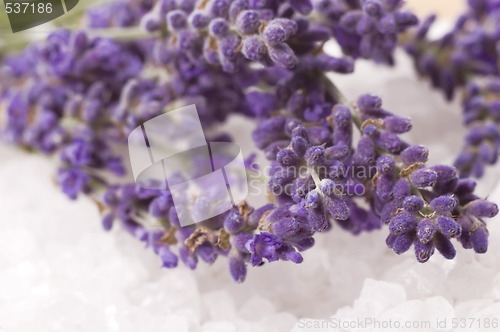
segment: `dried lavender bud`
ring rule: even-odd
[[[415,253],[417,261],[421,263],[427,262],[434,252],[434,244],[435,243],[431,242],[424,243],[420,241],[415,241],[414,244]]]
[[[377,159],[377,170],[382,174],[394,174],[396,166],[395,160],[391,156],[385,155],[383,155]]]
[[[342,144],[350,146],[352,142],[352,120],[351,113],[348,107],[347,107],[341,105],[334,108],[333,113],[333,121],[335,126],[333,136],[333,140],[334,144]]]
[[[484,253],[487,251],[488,243],[488,232],[485,227],[479,227],[479,228],[470,234],[470,239],[473,248],[476,253]]]
[[[388,130],[394,133],[398,134],[402,134],[408,132],[412,129],[412,125],[411,120],[412,119],[395,116],[389,116],[384,119],[384,127]]]
[[[294,136],[291,141],[291,146],[296,155],[302,157],[304,156],[307,150],[309,145],[305,139],[303,137],[299,136]]]
[[[414,195],[411,195],[406,197],[403,201],[403,206],[406,211],[411,212],[417,212],[421,210],[424,206],[424,202],[422,198],[419,197]]]
[[[410,248],[414,241],[415,237],[415,236],[414,232],[408,232],[397,236],[394,239],[391,247],[396,254],[401,254],[405,252]]]
[[[221,18],[217,18],[210,21],[209,28],[209,32],[213,37],[218,38],[224,37],[226,35],[230,28],[229,23],[225,20]]]
[[[459,237],[461,233],[461,226],[452,218],[448,216],[442,215],[438,215],[436,218],[438,228],[441,233],[442,234],[448,238],[450,238]]]
[[[440,196],[436,198],[435,198],[430,202],[430,206],[434,211],[439,212],[449,212],[453,211],[457,204],[457,202],[455,198],[451,196],[445,196],[447,195],[443,196]]]
[[[395,184],[393,191],[394,198],[397,200],[402,200],[411,193],[411,188],[410,184],[407,179],[403,178],[398,180]]]
[[[187,17],[185,12],[181,10],[172,10],[174,11],[170,11],[167,15],[167,21],[169,28],[170,29],[175,30],[179,30],[185,27],[187,21]]]
[[[391,232],[395,235],[400,235],[408,232],[413,230],[417,226],[418,220],[418,216],[408,212],[404,211],[395,215],[392,219],[389,224],[389,228]]]
[[[272,61],[278,65],[287,69],[293,69],[297,65],[298,61],[292,49],[286,44],[279,44],[281,45],[269,46],[268,51],[270,57]]]
[[[244,222],[243,216],[239,213],[237,209],[234,208],[229,211],[224,219],[224,229],[229,233],[234,233],[238,232],[241,228],[243,226]]]
[[[466,209],[467,213],[476,217],[480,217],[491,218],[497,215],[498,213],[498,206],[494,203],[482,200],[476,200],[468,204]]]
[[[321,166],[325,164],[326,159],[325,154],[325,150],[323,146],[313,146],[309,148],[308,148],[306,152],[304,157],[306,161],[308,166]]]
[[[386,201],[390,199],[394,185],[394,176],[391,174],[382,174],[377,180],[376,188],[376,192],[378,196],[379,196],[381,200]]]
[[[247,270],[245,262],[242,256],[236,251],[231,251],[231,252],[228,257],[229,261],[229,270],[231,275],[236,282],[241,283],[244,281],[247,273]]]
[[[375,145],[370,137],[366,136],[363,136],[359,141],[357,146],[357,150],[356,152],[357,156],[363,164],[365,164],[370,165],[375,163],[376,153]]]
[[[416,230],[417,232],[417,237],[419,241],[423,243],[427,243],[432,240],[437,230],[435,223],[432,220],[428,219],[424,219],[419,222],[419,223]]]
[[[278,152],[276,160],[283,166],[298,166],[299,162],[299,158],[296,153],[292,150],[288,149],[284,149],[279,152]]]
[[[400,155],[401,159],[401,161],[408,165],[411,165],[417,163],[422,163],[426,162],[428,157],[429,157],[429,149],[422,145],[413,145],[403,150]]]
[[[297,25],[295,21],[287,19],[278,18],[269,22],[265,27],[262,33],[262,36],[267,44],[270,46],[277,46],[281,45],[297,32]]]
[[[410,179],[413,185],[419,188],[424,188],[432,186],[436,183],[437,179],[437,174],[434,170],[425,168],[423,169],[419,169],[410,174]]]
[[[325,155],[327,159],[340,160],[344,160],[348,157],[350,152],[351,152],[348,146],[341,144],[340,145],[336,145],[329,147],[325,149]]]
[[[267,56],[267,48],[265,44],[259,36],[255,35],[247,36],[243,41],[242,52],[245,57],[250,60],[257,61],[263,61]]]
[[[442,255],[444,257],[447,259],[452,259],[456,256],[456,251],[453,245],[450,240],[441,234],[440,233],[436,233],[434,244],[435,244],[436,248]]]
[[[254,10],[243,10],[238,16],[236,20],[236,28],[241,34],[245,35],[249,35],[257,32],[259,28],[260,24],[260,20],[259,13]]]
[[[291,0],[290,3],[293,9],[304,15],[309,15],[313,8],[313,6],[310,0]]]

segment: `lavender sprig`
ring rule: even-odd
[[[90,28],[135,27],[141,23],[146,32],[129,40],[89,36],[82,32],[56,31],[45,43],[33,45],[20,55],[5,60],[0,99],[6,110],[2,137],[24,148],[58,156],[62,165],[56,177],[65,193],[73,199],[82,193],[92,195],[103,214],[102,225],[107,231],[117,223],[139,240],[151,247],[167,268],[175,267],[179,260],[194,270],[199,260],[212,264],[219,255],[228,257],[229,269],[235,281],[243,282],[247,266],[282,260],[302,263],[301,252],[313,246],[315,233],[327,231],[336,225],[354,234],[379,228],[386,222],[391,232],[386,242],[395,252],[402,253],[414,245],[417,259],[422,262],[428,260],[435,248],[450,260],[455,254],[450,239],[456,238],[467,248],[483,254],[487,247],[486,219],[497,214],[497,206],[473,195],[474,182],[458,178],[456,170],[448,166],[425,166],[429,150],[422,146],[409,144],[399,137],[412,128],[411,121],[383,110],[379,97],[364,95],[354,104],[347,103],[338,90],[323,74],[329,71],[348,73],[354,70],[352,58],[363,57],[390,64],[398,34],[416,23],[415,15],[400,11],[402,1],[322,1],[314,5],[307,0],[281,1],[210,0],[201,2],[164,0],[156,1],[116,1],[88,14],[87,23]],[[203,126],[207,128],[224,120],[231,113],[240,112],[259,121],[252,138],[271,163],[268,186],[271,203],[253,208],[244,202],[225,213],[195,225],[181,227],[170,191],[145,189],[133,184],[115,184],[106,173],[124,174],[118,147],[136,126],[170,109],[196,103]],[[203,215],[211,209],[210,201],[203,197],[187,197],[195,216]],[[322,51],[322,44],[333,37],[349,57],[335,58]]]

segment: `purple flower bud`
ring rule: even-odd
[[[438,232],[435,237],[435,239],[434,243],[436,247],[436,248],[442,255],[444,257],[447,259],[452,259],[456,256],[456,251],[453,245],[450,240]]]
[[[358,98],[357,104],[361,111],[364,112],[368,112],[380,109],[382,105],[382,101],[380,97],[373,95],[365,94]]]
[[[472,202],[467,205],[466,210],[467,213],[476,217],[480,217],[491,218],[497,215],[499,211],[498,207],[495,203],[479,199]]]
[[[167,15],[167,23],[170,29],[175,31],[181,29],[185,27],[187,21],[187,17],[184,11],[177,9],[176,10],[170,11]]]
[[[488,234],[489,236],[487,229],[484,227],[480,227],[470,234],[470,239],[473,248],[476,253],[484,253],[487,251],[488,245]]]
[[[411,246],[415,239],[415,233],[413,232],[407,232],[409,233],[404,233],[394,238],[394,240],[392,243],[392,248],[395,253],[399,255],[407,251]]]
[[[225,20],[221,18],[216,18],[211,21],[209,25],[209,34],[216,38],[220,38],[226,35],[229,30],[229,23]]]
[[[404,147],[404,145],[397,135],[389,131],[382,130],[379,133],[375,138],[375,144],[381,148],[386,150],[394,154],[399,154],[399,153]]]
[[[311,12],[313,8],[313,6],[310,0],[291,0],[290,3],[293,9],[304,15],[309,15]]]
[[[367,136],[362,136],[359,141],[357,146],[357,150],[356,153],[362,163],[369,165],[375,164],[376,152],[375,146],[371,138]]]
[[[333,113],[334,131],[333,136],[333,140],[334,144],[342,144],[350,146],[352,141],[352,118],[351,113],[348,107],[341,105],[339,105],[334,108]]]
[[[190,254],[189,249],[184,245],[179,248],[179,256],[185,265],[192,270],[196,268],[198,261],[198,259],[196,255]]]
[[[397,28],[394,15],[392,14],[386,14],[378,21],[377,25],[377,29],[383,34],[392,34],[396,32]]]
[[[413,145],[403,150],[400,155],[401,160],[406,164],[409,165],[420,162],[426,162],[428,158],[429,150],[425,146],[421,145]]]
[[[422,198],[419,197],[414,195],[411,195],[406,197],[403,201],[403,206],[406,211],[411,212],[417,212],[421,210],[424,206],[424,202]]]
[[[308,133],[306,129],[301,125],[297,125],[292,131],[292,136],[294,137],[298,136],[303,137],[307,142],[308,140]]]
[[[436,218],[438,228],[441,233],[445,236],[449,238],[459,237],[461,233],[461,226],[452,218],[448,216],[444,215],[438,215]]]
[[[376,17],[380,17],[384,10],[382,6],[379,2],[371,0],[366,0],[368,1],[364,1],[362,6],[364,11],[369,15],[372,16]]]
[[[326,72],[331,71],[344,74],[351,73],[354,71],[354,60],[351,58],[337,58],[330,56],[326,54],[319,54],[316,58],[317,67],[321,70]]]
[[[258,11],[252,10],[243,10],[238,16],[236,20],[236,28],[241,34],[246,35],[252,34],[258,31],[260,24],[260,20]]]
[[[296,155],[301,157],[304,156],[308,147],[309,146],[307,142],[303,137],[299,136],[294,136],[291,141],[291,146]]]
[[[269,22],[264,29],[262,33],[262,36],[267,44],[270,46],[277,46],[281,45],[292,36],[297,32],[297,25],[295,21],[288,19],[282,18],[278,18]]]
[[[388,155],[383,155],[377,159],[377,170],[382,174],[394,174],[395,168],[396,168],[396,164],[394,158]]]
[[[422,169],[419,169],[410,174],[410,179],[412,183],[412,184],[418,188],[424,188],[432,186],[436,183],[437,179],[437,174],[434,170],[426,168]]]
[[[243,217],[238,211],[235,207],[229,211],[224,219],[224,229],[229,233],[235,233],[239,230],[240,230],[244,223],[244,221]]]
[[[168,195],[166,194],[161,195],[156,198],[152,200],[149,206],[149,213],[155,217],[158,218],[164,218],[168,216],[170,208],[173,206],[173,201],[171,196],[169,192]]]
[[[430,202],[430,206],[434,211],[439,212],[449,212],[453,211],[456,206],[457,202],[455,198],[451,196],[443,195],[445,196],[440,196],[435,198]]]
[[[394,18],[397,26],[399,30],[400,30],[413,26],[417,25],[419,21],[417,17],[417,16],[410,12],[398,12],[394,13]]]
[[[323,203],[325,210],[329,212],[334,219],[342,221],[349,219],[349,208],[346,203],[344,198],[334,195],[331,196],[323,196]]]
[[[330,228],[330,224],[327,218],[323,209],[321,208],[309,208],[308,211],[308,220],[311,227],[314,231],[318,232],[322,232]]]
[[[202,29],[206,28],[209,24],[210,22],[210,18],[204,12],[200,11],[195,11],[189,16],[189,20],[192,27],[196,29]]]
[[[283,166],[297,166],[299,162],[299,158],[295,152],[293,150],[289,149],[285,149],[278,152],[276,160]]]
[[[241,283],[244,282],[246,276],[247,270],[245,262],[241,254],[240,254],[236,251],[232,251],[229,255],[229,267],[230,273],[232,277],[237,283]]]
[[[209,11],[213,16],[218,17],[226,17],[228,13],[231,2],[230,0],[210,0],[207,7],[208,7]]]
[[[272,61],[278,65],[287,69],[292,69],[296,66],[298,61],[292,49],[286,44],[282,44],[280,45],[272,46],[268,48],[268,52],[270,57]]]
[[[282,238],[285,238],[293,235],[298,232],[300,228],[300,224],[296,220],[295,218],[291,217],[287,217],[285,218],[281,218],[274,221],[270,223],[270,232]]]
[[[428,219],[425,219],[421,220],[417,227],[417,236],[420,242],[425,243],[427,243],[432,240],[435,234],[436,234],[437,228],[435,224],[432,220]]]
[[[389,230],[395,235],[400,235],[411,231],[415,229],[419,218],[415,215],[406,211],[404,211],[395,215],[391,220],[389,224]]]
[[[304,157],[306,161],[308,166],[320,166],[324,165],[326,160],[325,155],[325,148],[322,146],[313,146],[309,148],[308,148],[306,152]]]
[[[72,199],[76,199],[77,195],[85,190],[90,180],[90,176],[83,171],[74,167],[69,169],[59,169],[57,175],[57,181],[61,186],[63,191],[68,197]]]
[[[114,219],[114,215],[111,213],[109,213],[105,215],[104,216],[102,219],[102,223],[101,221],[104,230],[108,231],[111,230],[113,223]]]
[[[321,204],[321,200],[319,192],[317,190],[313,190],[308,193],[306,200],[306,208],[311,209],[317,209],[319,208]]]
[[[414,244],[415,254],[418,262],[422,263],[427,262],[434,252],[434,246],[433,242],[422,243],[421,241],[415,241]]]
[[[206,242],[197,247],[196,250],[196,254],[205,262],[209,264],[212,264],[216,259],[218,255],[214,247],[210,243]]]
[[[498,158],[498,151],[496,147],[492,143],[485,141],[484,141],[480,144],[479,149],[479,156],[482,161],[488,164],[495,164]]]
[[[162,266],[168,268],[175,268],[178,264],[178,258],[175,254],[170,251],[169,247],[165,245],[161,245],[157,250],[157,255],[161,258],[162,262]]]
[[[378,196],[382,201],[386,201],[390,199],[391,197],[392,192],[394,184],[394,176],[391,174],[383,174],[377,179],[376,188],[376,192]]]
[[[356,28],[356,26],[361,18],[363,17],[363,12],[359,10],[354,10],[346,12],[343,16],[342,14],[342,16],[339,23],[342,28],[346,30],[351,32],[355,32]]]
[[[454,179],[457,178],[457,173],[456,168],[450,166],[444,165],[436,165],[429,168],[431,169],[437,173],[437,181],[440,182],[446,182]]]
[[[358,22],[356,26],[355,30],[357,34],[362,36],[371,34],[370,33],[370,31],[372,31],[377,28],[376,27],[376,22],[373,18],[368,16],[363,16]]]
[[[349,147],[343,144],[339,144],[326,148],[325,151],[325,155],[327,159],[339,160],[343,160],[349,156],[350,152],[350,151]]]
[[[288,118],[286,121],[284,130],[286,135],[289,137],[292,137],[293,135],[293,130],[298,127],[301,126],[301,121],[295,118]]]
[[[278,253],[280,260],[291,261],[297,264],[298,264],[302,263],[303,259],[302,255],[298,252],[290,245],[283,245],[282,247],[278,249]]]
[[[245,57],[250,60],[257,61],[262,61],[266,58],[267,54],[267,48],[265,44],[262,40],[258,35],[247,36],[243,41],[242,52]]]
[[[412,127],[411,119],[410,118],[406,118],[395,116],[390,116],[384,119],[384,127],[388,130],[394,133],[398,134],[402,134],[410,131]]]

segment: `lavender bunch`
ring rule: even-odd
[[[325,21],[327,26],[332,30],[334,37],[345,53],[355,58],[361,57],[390,65],[394,64],[393,52],[397,46],[399,34],[418,24],[418,19],[413,13],[401,10],[404,0],[336,0],[332,1],[326,0],[321,0],[317,2],[316,8]]]
[[[436,19],[435,14],[424,20],[417,30],[411,34],[405,44],[406,51],[413,57],[416,70],[421,75],[430,79],[432,86],[443,91],[448,100],[453,99],[456,89],[463,86],[477,76],[498,76],[499,72],[498,63],[498,44],[500,40],[499,11],[498,2],[494,0],[483,0],[479,1],[469,1],[469,11],[458,18],[452,30],[448,32],[442,37],[436,40],[428,39],[428,33]]]
[[[487,247],[486,219],[497,214],[497,206],[474,195],[474,181],[458,178],[455,168],[447,166],[425,166],[428,150],[422,146],[409,144],[399,137],[411,129],[411,120],[385,111],[378,96],[364,95],[354,104],[347,103],[337,88],[323,73],[331,71],[344,74],[354,71],[354,58],[363,57],[390,64],[398,35],[417,22],[414,15],[400,10],[403,1],[323,1],[313,4],[307,0],[275,1],[230,0],[184,1],[165,0],[153,1],[128,0],[113,2],[87,13],[84,21],[90,33],[60,30],[49,36],[45,43],[31,45],[22,54],[6,58],[1,70],[0,105],[6,110],[1,133],[4,139],[23,148],[58,157],[61,164],[56,179],[66,194],[73,199],[82,194],[90,195],[103,214],[102,225],[107,231],[118,223],[133,236],[153,249],[167,268],[176,267],[179,259],[192,270],[200,260],[211,264],[219,256],[227,257],[231,274],[238,283],[245,279],[248,264],[255,266],[279,260],[302,262],[301,252],[313,246],[315,233],[327,231],[336,225],[355,234],[389,225],[388,246],[399,254],[413,246],[418,260],[424,263],[436,249],[447,258],[452,259],[455,251],[449,239],[456,238],[465,246],[483,254]],[[267,186],[270,203],[260,207],[253,207],[244,202],[225,213],[191,226],[181,227],[170,190],[145,189],[133,183],[117,182],[109,173],[121,176],[126,172],[121,150],[130,131],[142,123],[166,111],[195,103],[204,128],[209,129],[232,113],[239,112],[258,121],[252,139],[272,165]],[[213,192],[213,197],[186,197],[193,217],[207,215],[218,195]],[[332,38],[340,44],[347,57],[333,57],[323,52],[322,45]],[[231,140],[222,134],[213,141]],[[203,170],[193,167],[194,178]]]

